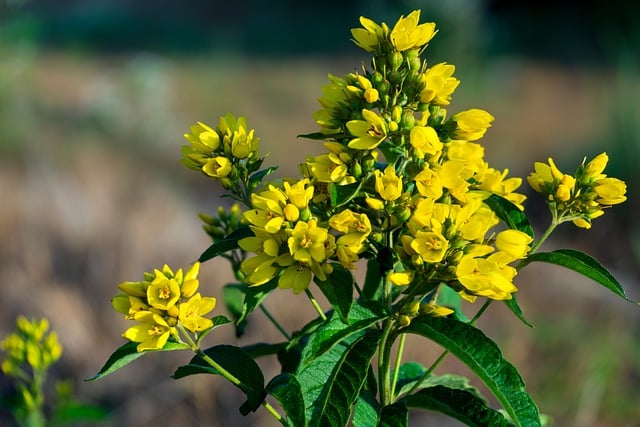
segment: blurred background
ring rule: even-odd
[[[65,349],[53,376],[73,379],[80,400],[107,408],[111,416],[101,425],[150,426],[276,426],[264,410],[243,418],[237,412],[243,396],[221,379],[194,376],[176,382],[169,378],[175,367],[188,361],[189,354],[152,354],[97,382],[82,382],[97,372],[114,349],[124,342],[120,334],[129,326],[110,306],[118,282],[142,279],[142,273],[166,263],[175,268],[188,266],[210,243],[196,215],[225,203],[216,184],[180,165],[181,137],[196,120],[215,125],[227,111],[246,117],[261,139],[268,165],[281,165],[279,175],[293,175],[306,155],[323,151],[320,143],[295,138],[318,129],[311,117],[329,73],[341,76],[357,69],[366,57],[351,41],[349,29],[358,26],[359,15],[393,24],[399,16],[421,7],[423,21],[435,21],[440,30],[425,54],[431,64],[443,61],[455,64],[460,82],[449,112],[483,107],[497,118],[484,139],[487,161],[497,169],[508,167],[511,175],[526,177],[534,162],[553,157],[561,169],[571,172],[584,159],[605,151],[611,156],[607,173],[627,181],[629,202],[610,210],[588,231],[562,226],[544,248],[574,247],[591,253],[616,275],[632,299],[640,299],[639,175],[640,143],[640,3],[625,1],[512,2],[504,0],[329,0],[307,3],[290,0],[183,1],[149,0],[0,0],[0,337],[12,330],[17,314],[49,318]],[[529,329],[500,304],[494,304],[479,324],[520,370],[542,412],[551,415],[556,426],[639,426],[640,418],[640,309],[576,274],[544,265],[532,265],[517,276],[519,304],[535,328]],[[310,319],[310,307],[291,303],[290,293],[277,293],[265,303],[282,322],[296,329]],[[258,312],[250,318],[249,334],[237,341],[229,327],[211,336],[210,344],[229,343],[237,345],[279,337]],[[225,263],[213,261],[202,266],[202,294],[217,295],[231,277]],[[532,194],[526,206],[539,233],[547,226],[550,217],[541,201]],[[429,363],[440,350],[418,340],[406,354]],[[429,414],[414,414],[413,425],[460,425]],[[469,374],[451,357],[439,371]],[[276,374],[277,368],[265,360],[267,379]],[[8,414],[0,411],[0,425],[8,424]],[[0,377],[1,390],[8,391],[7,378]]]

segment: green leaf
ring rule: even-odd
[[[214,243],[201,254],[198,261],[203,262],[207,261],[231,250],[238,249],[238,241],[244,238],[249,237],[254,235],[252,230],[247,226],[242,226],[234,231],[223,239]]]
[[[86,381],[91,381],[99,379],[127,365],[147,353],[162,351],[169,351],[189,349],[187,345],[170,341],[168,341],[162,349],[138,352],[137,349],[138,343],[134,342],[128,342],[119,347],[109,358],[107,361],[97,374],[90,378],[86,379]]]
[[[414,386],[417,381],[421,380],[424,375],[427,371],[423,365],[417,362],[406,362],[400,366],[397,380],[395,390],[396,395],[401,395],[406,393]]]
[[[489,407],[485,401],[472,392],[456,388],[452,388],[441,385],[437,385],[432,387],[426,388],[406,397],[405,400],[408,407],[438,411],[448,415],[466,424],[471,427],[506,427],[511,425],[501,413]]]
[[[367,261],[367,268],[362,292],[363,298],[369,301],[380,301],[383,294],[383,277],[381,273],[381,267],[377,259],[373,258]]]
[[[585,276],[593,280],[629,302],[633,302],[627,296],[622,287],[612,274],[595,259],[583,252],[571,249],[559,249],[551,252],[539,252],[528,255],[519,266],[519,269],[530,263],[535,261],[549,263],[568,268]]]
[[[52,414],[49,426],[77,425],[79,423],[89,423],[92,425],[105,421],[109,418],[109,414],[107,410],[98,406],[81,404],[76,402],[71,402],[65,404],[60,407],[54,407],[54,413]]]
[[[383,407],[380,413],[379,420],[377,424],[378,427],[408,427],[408,409],[404,401],[400,401],[390,405]]]
[[[204,350],[205,354],[219,365],[223,369],[240,381],[240,384],[234,384],[239,388],[247,395],[247,401],[241,407],[241,412],[245,415],[251,411],[255,411],[260,406],[264,399],[265,394],[264,389],[264,377],[260,368],[252,358],[241,348],[230,345],[218,345]],[[196,374],[211,374],[225,376],[220,371],[212,366],[200,356],[196,354],[188,364],[178,367],[171,378],[177,379]]]
[[[380,332],[375,330],[368,330],[344,340],[320,357],[314,357],[311,363],[301,363],[300,368],[295,374],[302,388],[306,407],[305,412],[309,426],[345,426],[350,418],[353,406],[366,380],[371,360],[377,349],[377,344],[380,338]],[[305,347],[303,354],[303,360],[309,359],[310,347]],[[310,342],[314,339],[312,335]]]
[[[344,322],[346,322],[353,301],[354,279],[352,273],[340,264],[332,263],[333,271],[327,277],[325,281],[318,281],[317,276],[313,279],[327,299]]]
[[[380,407],[375,395],[372,391],[363,389],[358,397],[354,407],[352,422],[352,426],[375,426],[378,421]]]
[[[448,307],[455,311],[452,315],[455,319],[466,322],[470,321],[466,315],[465,315],[462,309],[462,299],[458,293],[455,290],[448,286],[443,284],[439,287],[437,302],[438,305]]]
[[[287,415],[286,419],[289,425],[293,427],[306,427],[305,412],[305,405],[300,384],[294,375],[283,373],[273,378],[266,387],[265,391],[277,400]]]
[[[507,300],[504,301],[507,306],[516,316],[521,321],[526,325],[532,328],[535,327],[525,319],[521,309],[517,302],[517,297],[513,294],[511,294],[511,299]]]
[[[387,316],[378,305],[371,304],[365,305],[357,301],[352,307],[346,323],[334,312],[327,322],[314,332],[313,337],[306,346],[304,350],[309,349],[307,357],[303,359],[302,363],[308,363],[325,353],[342,341],[356,334],[360,334],[379,321],[385,319]]]
[[[450,318],[437,318],[426,316],[419,316],[413,320],[409,326],[405,328],[404,332],[418,334],[430,339],[439,344],[453,354],[470,368],[484,383],[500,402],[517,426],[524,426],[531,427],[540,426],[540,415],[535,403],[525,390],[525,384],[515,367],[505,360],[498,346],[478,329],[469,324]]]
[[[362,181],[344,185],[339,185],[334,183],[330,183],[327,188],[329,193],[332,208],[333,207],[339,207],[347,203],[353,199],[358,193],[364,181]]]
[[[254,311],[271,292],[277,288],[278,278],[276,277],[266,283],[258,286],[250,286],[246,284],[238,283],[225,285],[224,290],[224,294],[225,304],[233,317],[236,328],[236,337],[243,336],[246,323],[247,316]]]
[[[283,342],[274,344],[261,342],[248,345],[241,347],[251,358],[255,359],[261,357],[272,355],[276,354],[287,346],[288,342]]]
[[[498,195],[493,194],[488,198],[484,200],[484,201],[504,223],[508,225],[510,228],[524,232],[533,238],[534,236],[534,232],[532,227],[524,212],[520,210],[517,206],[508,200]]]
[[[345,136],[345,133],[325,134],[321,132],[312,132],[314,133],[302,134],[296,136],[298,137],[305,138],[315,140],[328,140],[333,139],[340,138]]]
[[[277,170],[279,168],[276,166],[272,166],[259,171],[258,171],[250,176],[249,179],[249,185],[250,187],[255,186],[259,183],[267,176],[271,174]]]

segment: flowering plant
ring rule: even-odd
[[[490,166],[484,159],[484,148],[479,142],[494,119],[488,112],[476,108],[448,115],[446,110],[459,83],[451,63],[429,64],[420,57],[436,32],[435,23],[419,23],[420,11],[413,11],[392,27],[361,17],[362,27],[351,30],[354,42],[372,56],[370,64],[343,77],[331,76],[319,101],[322,107],[314,116],[320,131],[301,136],[323,141],[327,153],[308,158],[299,166],[300,177],[264,182],[276,167],[262,168],[264,158],[259,153],[259,139],[243,117],[223,116],[215,128],[198,121],[185,136],[189,144],[183,147],[184,165],[218,181],[237,203],[213,216],[201,215],[213,243],[187,271],[166,266],[145,274],[142,281],[121,283],[112,306],[135,324],[122,334],[129,341],[115,351],[94,379],[100,378],[153,351],[188,350],[195,354],[189,363],[176,369],[174,379],[196,374],[220,374],[244,392],[247,399],[239,410],[246,415],[262,406],[286,426],[407,425],[410,408],[441,411],[470,425],[542,425],[540,413],[517,370],[505,359],[498,347],[474,325],[494,300],[504,302],[517,318],[528,324],[517,303],[514,280],[519,270],[533,262],[551,263],[577,271],[628,301],[618,281],[591,256],[570,248],[540,253],[539,248],[557,226],[568,221],[585,229],[609,207],[625,201],[626,183],[603,174],[608,159],[605,152],[579,165],[574,175],[562,173],[552,160],[537,164],[527,179],[532,188],[546,199],[552,218],[550,226],[537,239],[524,210],[525,195],[517,192],[522,180]],[[217,327],[234,324],[238,336],[244,332],[249,315],[259,307],[282,333],[283,341],[240,347],[226,344],[205,348],[202,341]],[[318,315],[299,331],[289,333],[263,305],[265,298],[278,289],[290,289],[294,295],[305,294]],[[198,275],[200,264],[218,256],[228,259],[237,282],[224,287],[224,302],[231,316],[207,317],[216,305],[216,298],[200,296]],[[496,411],[464,377],[434,374],[435,369],[449,352],[473,370],[503,408]],[[401,360],[407,335],[417,335],[441,345],[445,351],[429,366]],[[256,357],[277,356],[282,372],[266,383]],[[481,304],[471,319],[462,310],[463,302]],[[331,307],[322,307],[312,293],[321,291]],[[367,269],[361,284],[353,278],[356,267]]]

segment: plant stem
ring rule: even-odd
[[[291,338],[287,332],[271,314],[264,306],[263,304],[259,304],[259,307],[262,311],[284,337],[289,341]]]
[[[401,365],[402,355],[406,338],[406,334],[402,333],[400,337],[393,374],[393,378],[391,382],[391,388],[390,393],[392,400],[395,399],[395,392],[396,384],[398,379],[400,366]]]
[[[541,246],[560,223],[554,215],[554,217],[551,223],[540,238],[538,240],[532,247],[529,252],[530,253],[534,253]]]
[[[318,303],[309,289],[308,288],[304,290],[309,299],[312,305],[316,311],[323,320],[326,320],[327,318],[322,309],[319,305]]]
[[[384,406],[391,404],[392,395],[391,394],[390,367],[390,353],[393,340],[388,340],[395,322],[393,318],[390,318],[386,320],[381,339],[379,343],[379,348],[378,352],[379,356],[378,361],[378,379],[381,399],[381,405]]]

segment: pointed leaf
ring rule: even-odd
[[[381,265],[375,257],[367,261],[367,268],[362,292],[363,298],[369,301],[380,301],[383,294],[383,282],[382,278],[384,277],[381,273]]]
[[[390,405],[386,406],[382,408],[377,426],[378,427],[408,427],[408,409],[404,401],[400,401]]]
[[[224,288],[224,297],[227,308],[233,317],[236,328],[236,336],[239,337],[243,335],[247,322],[247,316],[253,312],[271,292],[277,288],[277,277],[262,285],[256,286],[251,286],[241,283],[227,284]]]
[[[453,354],[470,368],[484,383],[500,402],[517,426],[540,426],[540,417],[537,406],[525,390],[525,384],[515,367],[505,360],[498,346],[478,329],[469,324],[450,318],[436,318],[425,316],[419,316],[403,331],[407,333],[415,333],[430,339],[439,344]]]
[[[304,358],[302,363],[308,363],[320,356],[342,341],[356,334],[361,334],[379,321],[384,319],[388,316],[380,308],[373,304],[369,304],[370,307],[357,302],[353,305],[346,323],[343,322],[338,315],[334,312],[327,322],[316,331],[305,349],[309,349],[308,356]]]
[[[511,228],[525,233],[534,238],[534,232],[532,227],[524,212],[519,209],[515,204],[504,198],[493,193],[490,197],[484,200],[485,204],[487,204],[501,220]]]
[[[107,361],[97,374],[90,378],[86,379],[86,381],[91,381],[99,379],[125,366],[147,353],[161,351],[185,350],[189,348],[187,345],[178,343],[169,340],[162,349],[138,352],[137,349],[138,343],[134,342],[128,342],[119,347],[109,358]]]
[[[296,376],[302,388],[306,407],[305,412],[309,426],[345,426],[350,418],[353,406],[366,380],[371,360],[377,349],[377,343],[380,338],[380,331],[369,330],[365,333],[351,336],[320,357],[314,358],[311,363],[303,363],[297,372]],[[303,360],[309,351],[307,347],[303,352]]]
[[[305,412],[305,405],[300,384],[294,375],[283,373],[273,378],[266,387],[265,391],[276,399],[287,415],[286,419],[290,426],[295,427],[306,427]]]
[[[340,138],[345,136],[345,133],[325,134],[321,132],[312,132],[314,133],[302,134],[296,136],[300,138],[305,138],[315,140],[328,140],[333,139]]]
[[[525,319],[521,309],[514,294],[512,294],[511,299],[507,300],[504,301],[507,306],[516,316],[522,322],[526,325],[532,328],[535,327]]]
[[[339,185],[331,182],[328,186],[328,190],[332,207],[339,207],[347,203],[353,199],[358,194],[361,187],[364,181],[363,181],[352,183],[353,184]]]
[[[438,411],[457,419],[471,427],[483,427],[487,426],[496,427],[506,427],[511,425],[501,413],[489,407],[485,401],[472,392],[455,388],[450,388],[443,385],[437,385],[435,386],[423,389],[405,398],[406,404],[411,408],[417,408]]]
[[[446,285],[441,285],[438,292],[437,304],[443,306],[447,307],[455,311],[452,316],[456,319],[461,321],[468,322],[469,320],[465,314],[462,309],[462,299],[458,293],[453,289]]]
[[[205,354],[219,365],[223,369],[239,380],[241,384],[234,384],[239,388],[247,395],[247,402],[241,406],[241,412],[245,415],[251,411],[255,411],[261,404],[264,399],[264,377],[260,368],[252,358],[244,351],[241,348],[230,345],[218,345],[204,350]],[[192,375],[205,373],[224,376],[220,371],[212,366],[200,356],[196,355],[192,359],[189,364],[178,367],[172,377],[177,379]]]
[[[318,281],[317,276],[313,279],[327,299],[345,323],[353,301],[354,279],[352,273],[340,264],[334,263],[332,265],[333,269],[332,273],[328,275],[325,281]]]
[[[261,342],[248,345],[241,347],[251,358],[255,359],[259,357],[267,356],[276,354],[287,346],[287,342],[283,342],[274,344]]]
[[[518,266],[520,268],[534,261],[549,263],[568,268],[585,276],[593,280],[629,302],[633,302],[628,298],[621,285],[609,271],[600,264],[597,260],[583,252],[571,249],[560,249],[550,252],[539,252],[531,254]]]
[[[278,167],[276,166],[272,166],[256,172],[249,177],[249,185],[250,187],[254,186],[254,187],[262,181],[266,176],[270,175],[278,169]]]
[[[201,254],[198,261],[203,262],[235,249],[239,249],[238,241],[246,237],[249,237],[254,235],[252,230],[247,226],[242,226],[234,231],[222,240],[214,243]]]

